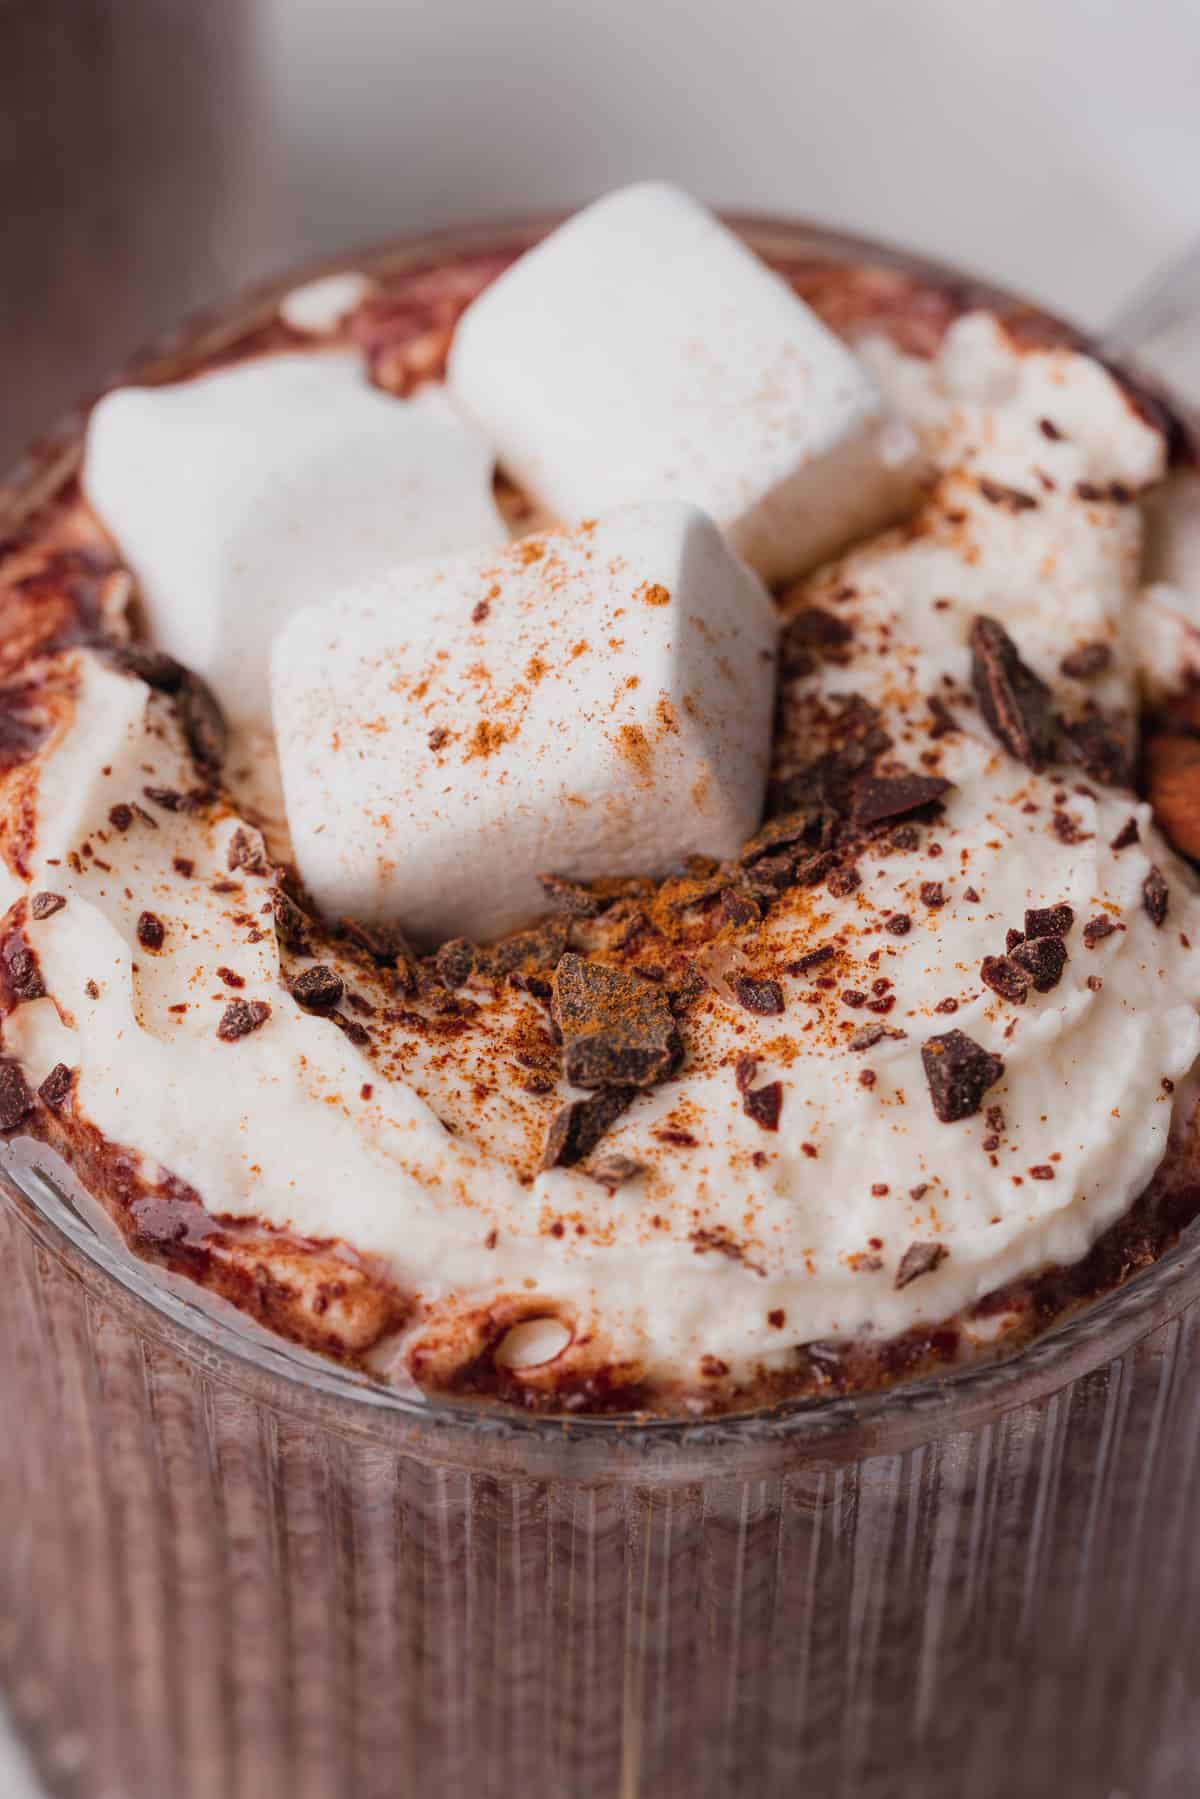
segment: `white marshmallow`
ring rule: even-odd
[[[353,271],[343,271],[320,277],[289,291],[280,302],[278,309],[281,318],[289,326],[308,335],[323,335],[333,331],[372,289],[373,284],[367,275]]]
[[[370,387],[357,354],[337,351],[269,357],[166,387],[118,389],[101,400],[91,417],[82,479],[87,497],[115,538],[139,582],[149,633],[156,644],[208,679],[234,723],[258,723],[269,716],[268,663],[271,639],[291,614],[410,557],[506,541],[507,535],[492,498],[492,453],[474,429],[460,420],[443,392],[429,389],[401,402]]]
[[[681,503],[618,510],[603,521],[518,542],[500,552],[434,559],[396,569],[373,585],[294,618],[275,644],[272,662],[274,714],[290,829],[302,877],[327,915],[394,919],[420,940],[495,936],[545,912],[538,872],[577,877],[665,872],[691,852],[731,855],[756,827],[768,765],[777,627],[771,598],[703,514]]]
[[[457,327],[448,370],[449,389],[495,444],[504,468],[552,515],[571,520],[627,502],[669,497],[691,501],[714,516],[741,555],[770,582],[799,574],[843,544],[894,517],[912,496],[915,441],[907,428],[887,419],[877,387],[855,358],[776,275],[696,201],[664,184],[641,184],[612,194],[586,209],[521,258],[469,307]]]

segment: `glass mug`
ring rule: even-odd
[[[0,1155],[0,1670],[13,1712],[52,1794],[82,1799],[400,1799],[432,1792],[495,1799],[784,1799],[993,1799],[1192,1799],[1200,1776],[1200,1509],[1194,1497],[1200,1433],[1200,1254],[1193,1230],[1169,1256],[1015,1359],[865,1397],[808,1402],[757,1415],[681,1422],[535,1418],[409,1398],[296,1352],[134,1261],[20,1143]],[[862,261],[906,269],[1006,305],[1010,298],[874,244],[779,220],[737,219],[751,243],[789,258]],[[144,360],[141,371],[177,372],[271,313],[278,288]],[[535,239],[546,221],[424,239],[355,263],[383,274],[437,255]],[[78,463],[78,427],[12,485],[3,530]]]

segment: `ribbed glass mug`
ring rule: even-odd
[[[434,1793],[478,1799],[799,1799],[1193,1799],[1200,1786],[1200,1254],[1194,1232],[1158,1264],[1013,1361],[862,1398],[812,1402],[768,1414],[687,1423],[536,1419],[410,1399],[288,1350],[137,1264],[15,1145],[0,1161],[0,1666],[10,1703],[52,1793],[90,1799],[390,1799]],[[836,234],[776,221],[739,221],[753,242],[789,256],[886,263],[945,280],[948,272]],[[381,271],[538,232],[533,225],[430,239],[360,261]],[[181,368],[274,305],[267,293],[144,365]],[[9,520],[73,467],[79,434],[67,427],[52,458],[10,488]]]

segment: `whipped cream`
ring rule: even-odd
[[[1132,706],[1142,526],[1135,492],[1162,475],[1163,444],[1101,367],[1069,351],[1017,351],[991,319],[972,317],[928,364],[873,343],[863,361],[919,436],[938,477],[918,517],[820,570],[786,597],[791,614],[814,609],[842,623],[789,686],[774,772],[781,783],[826,746],[842,701],[855,694],[879,707],[899,765],[949,781],[937,820],[863,850],[858,887],[793,886],[752,929],[732,921],[695,949],[707,985],[681,1019],[681,1071],[632,1101],[602,1144],[621,1172],[603,1183],[581,1168],[539,1167],[547,1128],[569,1090],[537,994],[469,971],[451,1025],[423,993],[402,1003],[358,964],[338,964],[361,998],[357,1033],[301,1007],[290,988],[307,959],[279,942],[269,878],[229,858],[240,819],[220,802],[184,812],[151,796],[186,790],[195,778],[166,700],[86,649],[67,657],[76,695],[35,766],[25,795],[36,825],[21,874],[9,860],[7,902],[48,890],[66,903],[23,924],[48,992],[5,1018],[3,1046],[37,1083],[59,1061],[76,1070],[75,1110],[147,1171],[171,1170],[221,1215],[259,1219],[380,1258],[412,1302],[407,1323],[390,1347],[394,1373],[431,1377],[470,1356],[489,1316],[524,1327],[505,1352],[516,1372],[618,1365],[693,1388],[716,1370],[786,1369],[797,1346],[820,1338],[883,1337],[947,1317],[1014,1277],[1080,1257],[1144,1189],[1166,1151],[1182,1086],[1200,1053],[1200,908],[1192,876],[1162,843],[1143,804],[1068,767],[1033,773],[998,744],[971,695],[968,628],[981,611],[1002,622],[1069,711]],[[1062,979],[1014,1004],[980,977],[1031,908],[1071,907]],[[1004,1062],[975,1115],[944,1124],[934,1112],[921,1050],[952,1028]],[[255,1006],[253,1029],[223,1038],[220,1024],[233,999]],[[1086,676],[1063,675],[1062,658],[1099,644]],[[776,1127],[746,1094],[778,1085]]]
[[[528,923],[546,909],[539,872],[582,878],[667,873],[692,853],[732,856],[758,824],[769,763],[777,618],[769,595],[704,515],[680,503],[620,509],[575,531],[528,537],[504,551],[405,564],[372,586],[300,614],[277,639],[273,659],[274,714],[292,843],[304,882],[328,916],[402,920],[409,933],[434,944],[451,935],[494,936]]]
[[[697,201],[664,183],[643,183],[609,195],[575,216],[519,260],[470,305],[457,327],[448,367],[449,390],[496,444],[503,466],[551,515],[572,520],[650,498],[676,498],[702,507],[725,529],[736,551],[770,582],[798,574],[854,537],[900,514],[911,496],[915,464],[912,434],[887,416],[877,389],[862,366],[788,287]]]
[[[403,403],[370,386],[357,352],[332,350],[266,357],[165,387],[117,389],[99,402],[90,420],[83,473],[84,491],[137,578],[149,633],[156,644],[208,680],[235,725],[269,721],[268,660],[272,637],[292,614],[411,556],[504,543],[508,537],[492,497],[492,452],[482,437],[458,417],[443,391],[429,387]]]

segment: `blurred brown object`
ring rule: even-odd
[[[25,443],[141,346],[195,308],[208,304],[260,270],[265,255],[259,239],[261,159],[254,150],[256,0],[0,0],[0,468],[6,470]]]

